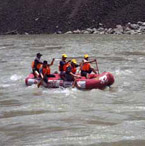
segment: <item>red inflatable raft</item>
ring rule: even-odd
[[[76,87],[80,89],[103,89],[108,86],[111,86],[114,82],[114,78],[112,74],[108,72],[104,72],[100,74],[90,74],[89,79],[87,79],[84,77],[83,77],[79,79],[77,79]],[[48,79],[48,83],[43,82],[43,86],[47,88],[53,88],[66,87],[64,88],[68,87],[71,87],[73,83],[74,82],[70,82],[61,80],[59,74],[55,74],[55,77],[52,77]],[[30,86],[34,84],[38,84],[40,80],[41,79],[34,78],[34,75],[31,73],[25,80],[25,84],[28,86]]]

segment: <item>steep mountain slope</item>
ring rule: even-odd
[[[84,29],[90,27],[96,27],[97,29],[99,23],[103,23],[107,27],[113,27],[117,24],[124,24],[128,22],[132,22],[143,21],[145,20],[145,0],[0,0],[0,33],[2,34],[7,32],[18,33],[53,33],[59,31],[65,32],[65,31],[77,29]]]

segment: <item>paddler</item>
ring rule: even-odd
[[[32,63],[31,68],[32,66],[32,71],[34,75],[35,78],[38,78],[40,74],[39,75],[39,71],[42,65],[41,56],[43,55],[41,53],[37,53],[35,58],[33,62]]]
[[[66,71],[66,69],[70,64],[71,61],[69,60],[70,61],[66,61],[67,57],[67,55],[66,54],[62,54],[62,59],[59,63],[59,66],[60,76],[63,80],[64,79],[64,75]]]
[[[53,58],[51,62],[51,64],[48,64],[46,60],[43,61],[43,63],[42,68],[41,66],[39,73],[40,71],[40,76],[42,80],[40,82],[38,85],[38,89],[39,87],[42,83],[43,80],[45,83],[48,83],[48,78],[51,77],[55,77],[55,75],[51,74],[51,71],[50,66],[52,66],[54,62],[55,59]]]
[[[81,76],[86,76],[84,77],[88,78],[88,74],[91,74],[89,73],[94,72],[96,74],[97,74],[96,70],[90,65],[90,63],[95,62],[96,62],[96,59],[92,60],[93,61],[88,61],[89,57],[89,56],[90,55],[86,54],[85,53],[84,58],[80,66],[81,74]]]
[[[71,69],[73,74],[76,74],[77,68],[78,67],[80,66],[78,65],[76,59],[72,59],[71,62]]]
[[[64,80],[67,81],[73,81],[74,83],[73,82],[73,87],[74,87],[76,83],[76,79],[81,77],[79,76],[81,75],[76,75],[75,72],[76,74],[76,69],[77,63],[75,59],[72,59],[71,63],[66,67],[66,70],[64,76]]]

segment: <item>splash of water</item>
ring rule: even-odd
[[[10,79],[10,80],[15,81],[22,79],[22,76],[20,75],[15,74],[11,76]]]

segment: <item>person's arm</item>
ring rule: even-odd
[[[43,80],[44,77],[42,72],[42,68],[41,67],[39,71],[40,72],[40,76]]]
[[[79,75],[73,74],[71,71],[70,73],[73,77],[80,78],[82,76]]]
[[[51,62],[52,63],[48,65],[51,66],[52,66],[55,60],[55,58],[53,58]]]
[[[34,70],[34,72],[37,78],[39,77],[39,74],[37,70]]]
[[[72,70],[70,66],[69,66],[66,71],[66,73],[67,73],[73,76],[74,77],[79,78],[80,76],[72,73]]]
[[[97,62],[96,61],[96,59],[93,60],[88,62],[89,63]]]
[[[72,60],[68,60],[65,64],[72,62],[70,61]]]

